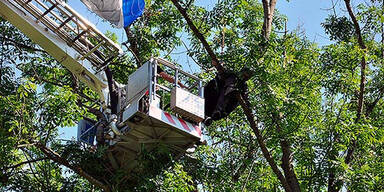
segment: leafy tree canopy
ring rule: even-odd
[[[247,92],[239,95],[241,105],[228,117],[214,123],[203,130],[209,145],[198,147],[195,152],[174,160],[165,147],[161,145],[156,153],[143,153],[139,164],[146,174],[133,176],[136,180],[129,180],[125,171],[113,169],[106,157],[107,147],[93,148],[77,142],[60,139],[58,128],[76,125],[79,120],[85,117],[96,120],[94,110],[99,106],[96,94],[76,79],[71,73],[7,21],[0,19],[0,167],[0,190],[11,191],[250,191],[384,191],[384,132],[383,128],[384,96],[384,29],[383,4],[379,1],[370,1],[352,8],[349,0],[340,1],[338,7],[348,11],[342,14],[331,13],[322,25],[332,43],[321,47],[307,39],[303,34],[287,31],[284,13],[274,12],[276,0],[226,0],[218,1],[211,10],[197,6],[194,1],[173,1],[153,0],[147,2],[145,13],[126,31],[128,36],[126,55],[109,66],[115,81],[125,83],[132,72],[152,56],[162,56],[172,60],[171,54],[179,47],[185,47],[187,55],[201,67],[200,77],[208,81],[216,74],[212,66],[212,54],[206,51],[209,46],[224,68],[239,74],[244,67],[255,73],[247,82]],[[209,44],[205,46],[190,25],[195,25],[198,31]],[[183,10],[192,22],[187,24]],[[177,8],[175,2],[182,6],[181,10]],[[113,39],[114,33],[106,34]]]

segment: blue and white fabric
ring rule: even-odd
[[[143,14],[145,6],[145,0],[80,0],[93,12],[94,12],[101,17],[107,20],[119,28],[126,27],[133,23],[135,20]]]

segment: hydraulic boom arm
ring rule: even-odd
[[[185,153],[187,149],[193,148],[202,141],[202,122],[204,118],[205,101],[203,91],[202,80],[195,76],[185,72],[172,63],[160,58],[152,58],[129,76],[125,86],[117,83],[117,88],[117,104],[116,112],[105,109],[112,104],[109,94],[108,80],[105,71],[106,66],[123,52],[121,48],[101,33],[91,24],[61,0],[0,0],[0,16],[7,20],[40,46],[84,83],[98,93],[102,102],[104,119],[99,119],[98,123],[87,122],[83,120],[79,122],[78,131],[78,140],[91,145],[95,145],[94,138],[96,138],[98,144],[109,144],[107,156],[114,170],[122,169],[128,172],[134,172],[138,175],[143,172],[140,161],[143,154],[156,150],[165,145],[169,148],[169,152],[176,158]],[[159,81],[156,79],[161,77],[158,68],[173,75],[173,82]],[[178,82],[185,82],[189,84],[188,89],[179,87]],[[127,175],[128,180],[135,180],[134,175]],[[106,118],[108,122],[104,122]]]
[[[112,60],[122,53],[120,46],[113,42],[108,38],[96,29],[96,27],[89,22],[71,8],[64,2],[60,0],[47,0],[43,2],[40,0],[0,0],[0,16],[4,18],[10,22],[45,50],[58,61],[62,64],[84,83],[99,94],[104,107],[108,105],[109,101],[108,85],[104,69]]]

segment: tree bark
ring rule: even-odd
[[[361,75],[360,80],[360,90],[359,94],[358,103],[357,116],[354,123],[358,123],[361,118],[362,112],[363,114],[364,96],[365,91],[366,73],[366,64],[365,55],[363,55],[360,66],[360,70]],[[360,27],[358,22],[354,14],[350,4],[350,0],[344,0],[345,2],[346,7],[351,18],[353,22],[355,30],[355,34],[358,40],[359,47],[365,51],[366,51],[366,46],[363,40]],[[345,159],[345,163],[349,164],[350,162],[353,158],[352,156],[356,146],[356,140],[355,140],[351,142],[353,143],[352,144],[348,150],[347,155]]]
[[[365,56],[364,54],[361,61],[360,70],[361,70],[360,89],[358,101],[357,120],[355,121],[358,121],[361,117],[363,109],[364,101],[365,84],[366,78],[366,73],[365,75],[366,69],[366,63]],[[345,0],[346,7],[351,18],[353,22],[355,30],[355,34],[357,38],[359,46],[359,47],[365,51],[366,50],[366,46],[363,40],[360,27],[358,22],[354,14],[350,4],[350,0]]]
[[[292,153],[290,147],[291,147],[289,143],[286,138],[282,137],[280,139],[280,146],[282,150],[282,156],[281,160],[282,164],[281,166],[284,172],[284,175],[292,191],[296,192],[300,192],[301,191],[300,186],[298,180],[294,171],[294,168],[292,162]],[[277,133],[282,135],[281,123],[281,119],[280,115],[276,112],[272,114],[274,122],[276,126],[276,129]]]
[[[363,113],[364,102],[364,98],[366,79],[366,63],[365,54],[364,54],[361,59],[360,66],[360,84],[358,100],[357,112],[357,116],[354,123],[358,123],[362,117]],[[344,0],[345,5],[347,9],[349,15],[352,20],[355,30],[355,35],[357,39],[359,47],[363,50],[366,51],[366,46],[363,40],[363,39],[360,26],[353,12],[350,2],[350,0]],[[340,191],[341,188],[344,182],[345,181],[341,180],[335,179],[335,174],[330,172],[328,180],[328,187],[329,191]],[[357,140],[354,139],[350,145],[347,150],[347,154],[345,157],[344,161],[346,164],[350,164],[353,159],[353,155],[355,150],[357,146]]]
[[[285,177],[289,185],[294,192],[299,192],[301,191],[300,186],[298,180],[294,171],[294,168],[292,162],[292,151],[291,153],[289,142],[284,139],[283,138],[280,142],[280,145],[282,149],[282,153],[283,153],[281,161],[282,161],[282,168],[284,172]]]
[[[272,22],[273,20],[276,3],[277,0],[262,0],[263,7],[264,13],[264,19],[262,31],[262,34],[266,40],[268,40],[270,36],[272,28]]]

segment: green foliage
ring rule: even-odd
[[[349,17],[330,15],[322,25],[333,43],[320,48],[306,38],[293,33],[280,34],[273,32],[267,42],[261,35],[263,16],[262,4],[255,0],[222,0],[208,10],[198,6],[192,1],[187,12],[224,64],[226,69],[238,73],[245,67],[257,73],[248,81],[251,108],[265,143],[277,165],[281,168],[283,153],[281,141],[289,143],[293,168],[303,191],[327,191],[330,173],[344,180],[344,187],[351,191],[383,191],[384,169],[384,133],[383,129],[384,93],[383,45],[379,40],[384,13],[378,1],[356,7],[355,11],[362,28],[364,41],[368,49],[361,50],[354,35],[355,31]],[[114,169],[105,155],[110,151],[105,147],[94,148],[74,142],[64,142],[58,139],[58,127],[74,126],[82,116],[96,118],[87,112],[87,108],[98,106],[96,94],[76,81],[69,72],[7,22],[0,20],[1,41],[0,48],[1,61],[0,70],[0,184],[1,190],[30,191],[83,191],[98,190],[86,180],[67,168],[49,160],[33,143],[37,141],[48,146],[73,165],[78,166],[94,177],[107,183],[114,191],[192,191],[197,189],[204,191],[283,191],[282,185],[259,149],[255,134],[240,107],[225,119],[215,122],[203,130],[209,145],[198,147],[195,152],[172,160],[172,153],[166,145],[160,145],[151,151],[142,151],[135,173]],[[128,48],[126,56],[117,59],[110,65],[115,81],[126,83],[128,75],[152,56],[168,56],[181,46],[186,46],[188,55],[202,67],[201,77],[208,81],[215,75],[211,70],[210,58],[170,1],[153,0],[148,2],[144,16],[137,20],[130,29],[137,43],[139,54],[135,56]],[[367,62],[367,76],[362,118],[357,121],[357,100],[360,87],[360,62],[364,56]],[[283,29],[287,18],[278,13],[273,20],[275,32]],[[356,145],[352,163],[345,162],[346,151],[354,144]],[[8,42],[7,37],[25,46]],[[116,40],[116,35],[108,33],[109,37]],[[181,1],[182,5],[186,5],[187,1]]]
[[[188,173],[183,170],[183,166],[179,164],[175,164],[175,166],[169,171],[165,171],[164,176],[165,177],[163,185],[161,187],[161,191],[183,192],[189,192],[194,190],[195,188],[190,184],[193,183],[192,177],[188,175]]]
[[[348,18],[346,16],[338,17],[334,15],[330,15],[326,18],[325,22],[321,24],[324,28],[326,33],[330,36],[330,40],[343,41],[349,41],[352,36],[354,35],[355,31],[352,21]]]

